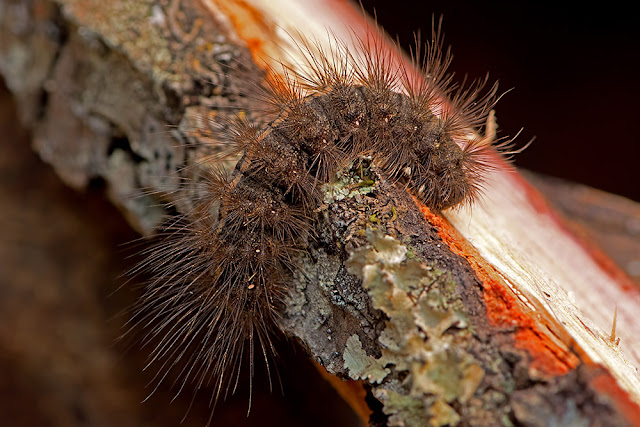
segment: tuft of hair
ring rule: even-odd
[[[301,141],[322,166],[315,176],[322,181],[329,179],[334,172],[346,165],[335,161],[341,157],[350,163],[362,155],[372,156],[376,164],[392,179],[403,181],[428,207],[439,210],[448,208],[464,202],[469,204],[482,193],[484,176],[505,162],[497,160],[504,146],[479,135],[499,97],[497,83],[488,86],[488,76],[476,81],[456,83],[453,74],[448,69],[452,60],[451,48],[444,46],[441,17],[438,22],[434,20],[431,40],[422,45],[418,36],[409,60],[398,62],[397,47],[375,28],[361,37],[354,34],[352,44],[339,40],[329,32],[327,42],[305,38],[301,33],[291,37],[303,58],[291,67],[281,63],[280,84],[269,83],[270,95],[279,100],[287,132],[297,141]],[[324,144],[320,150],[307,142],[311,139],[305,133],[322,134],[322,141],[330,141],[326,136],[333,137],[333,143]],[[272,91],[277,88],[296,88],[284,90],[277,95]]]
[[[244,359],[248,359],[250,378],[253,378],[255,354],[259,353],[270,371],[269,362],[275,354],[272,341],[286,289],[287,272],[293,268],[292,255],[299,250],[295,242],[308,237],[310,222],[303,210],[284,201],[282,193],[246,178],[235,182],[230,174],[213,169],[201,175],[199,196],[194,196],[191,210],[168,221],[157,233],[156,244],[148,250],[146,259],[135,270],[145,270],[153,275],[135,309],[132,329],[142,329],[146,334],[143,344],[152,346],[149,366],[155,366],[158,372],[154,380],[156,387],[170,379],[178,394],[190,382],[197,390],[211,383],[214,387],[212,401],[214,405],[219,398],[235,391]]]

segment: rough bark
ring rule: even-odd
[[[406,191],[390,183],[371,165],[363,170],[346,172],[327,194],[327,204],[317,217],[318,240],[301,259],[283,323],[285,334],[300,341],[310,355],[332,374],[364,382],[368,391],[383,404],[374,408],[371,424],[412,425],[543,425],[556,424],[631,425],[637,422],[637,408],[607,370],[593,363],[567,332],[522,303],[495,269],[488,268],[444,219],[416,203]],[[145,189],[160,190],[167,198],[177,186],[175,171],[207,154],[206,136],[194,133],[194,120],[216,115],[254,114],[247,93],[246,75],[261,76],[246,45],[260,42],[243,33],[240,38],[221,12],[237,6],[187,0],[166,2],[33,1],[0,3],[0,70],[16,98],[21,120],[32,130],[34,148],[68,185],[81,190],[94,180],[104,180],[111,200],[138,231],[149,235],[165,213]]]

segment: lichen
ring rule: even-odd
[[[382,357],[375,358],[365,353],[357,336],[350,337],[344,356],[345,366],[354,379],[366,379],[375,386],[374,393],[383,403],[391,425],[456,425],[461,417],[455,410],[455,402],[464,403],[471,398],[484,377],[484,371],[479,364],[456,340],[461,340],[469,324],[455,290],[455,284],[448,274],[408,256],[408,248],[393,237],[368,228],[366,235],[369,244],[353,251],[346,264],[350,273],[360,277],[372,300],[374,308],[382,310],[388,319],[378,341],[382,349]]]
[[[375,180],[368,176],[371,171],[366,167],[360,167],[356,172],[349,168],[338,172],[336,181],[323,185],[324,203],[328,204],[359,195],[371,193],[375,190]]]
[[[353,335],[347,340],[345,350],[343,355],[345,368],[348,369],[351,375],[355,379],[366,379],[372,383],[380,383],[390,372],[389,368],[384,368],[384,360],[371,357],[366,354],[357,335]]]

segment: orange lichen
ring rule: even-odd
[[[467,259],[482,284],[484,292],[484,299],[488,318],[495,326],[508,327],[518,326],[514,335],[515,347],[527,351],[532,358],[531,369],[544,375],[555,376],[563,375],[578,365],[579,361],[577,356],[561,346],[549,336],[545,332],[533,315],[525,309],[495,269],[485,262],[475,248],[471,245],[443,218],[434,214],[416,199],[415,200],[428,222],[437,227],[440,236],[453,252]]]

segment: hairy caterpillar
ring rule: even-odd
[[[359,38],[354,49],[333,38],[333,53],[323,49],[318,41],[304,41],[296,45],[303,58],[302,71],[283,65],[283,79],[273,69],[259,86],[260,98],[269,104],[267,125],[261,126],[239,119],[231,124],[231,132],[219,132],[218,143],[223,153],[200,165],[195,190],[185,205],[190,207],[163,227],[160,242],[152,249],[142,266],[155,275],[138,307],[137,323],[147,328],[154,345],[151,363],[158,365],[158,383],[171,373],[181,381],[180,390],[191,380],[198,388],[211,381],[214,385],[213,401],[235,390],[244,358],[248,353],[250,379],[253,375],[253,356],[257,350],[268,364],[273,352],[272,335],[276,330],[295,259],[314,239],[314,214],[322,204],[322,186],[333,181],[337,173],[367,158],[392,181],[405,186],[427,206],[437,211],[472,201],[480,193],[485,171],[492,166],[487,156],[500,146],[491,145],[494,136],[472,138],[474,131],[482,127],[496,101],[497,85],[483,91],[485,82],[456,85],[447,69],[452,58],[437,29],[422,55],[417,50],[413,64],[422,70],[418,78],[410,68],[396,67],[380,44]],[[219,160],[240,158],[231,172],[217,166]]]

